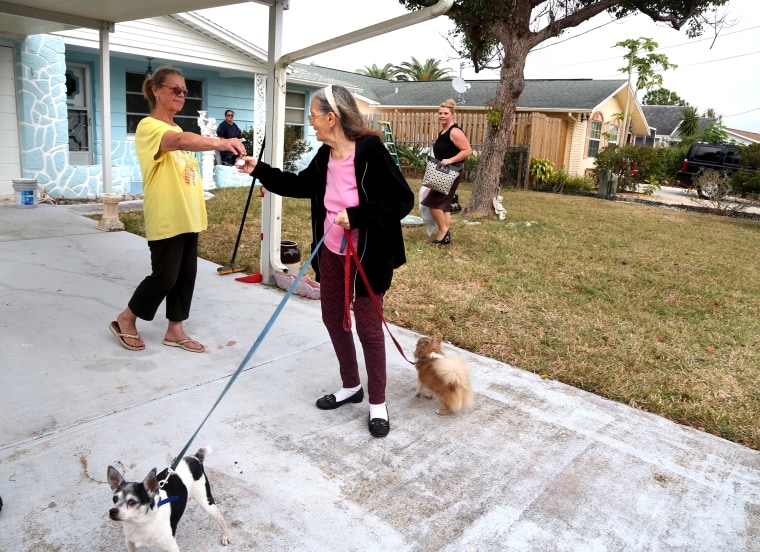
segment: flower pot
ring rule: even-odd
[[[300,270],[301,253],[297,243],[289,240],[282,240],[280,250],[280,261],[287,269],[289,274],[297,274]]]

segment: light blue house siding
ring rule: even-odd
[[[67,53],[62,39],[48,35],[33,35],[16,43],[17,88],[22,177],[35,179],[52,197],[91,199],[103,194],[102,169],[102,121],[99,62],[96,54],[75,50]],[[111,124],[112,192],[120,194],[141,192],[141,174],[135,153],[133,136],[127,135],[126,118],[126,72],[145,72],[145,66],[136,60],[116,57],[111,55]],[[91,96],[93,165],[70,165],[68,153],[68,114],[66,102],[66,61],[85,64],[89,67],[91,76]],[[237,124],[244,130],[252,126],[254,118],[254,77],[221,78],[213,71],[177,66],[186,77],[204,81],[204,109],[220,123],[227,108],[235,110]],[[214,178],[216,186],[250,185],[250,178],[240,176],[234,168],[216,166]]]

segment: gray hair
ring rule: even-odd
[[[322,114],[335,113],[343,131],[347,138],[354,141],[364,136],[375,134],[381,136],[380,131],[373,131],[367,128],[364,123],[364,118],[359,109],[353,96],[349,90],[342,86],[336,85],[331,85],[332,99],[336,105],[332,106],[324,88],[318,91],[313,95],[317,102],[317,106]],[[334,110],[337,109],[339,113]]]

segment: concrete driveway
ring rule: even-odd
[[[388,401],[392,430],[387,439],[372,439],[367,430],[367,402],[326,412],[315,409],[314,400],[339,386],[336,363],[315,301],[295,296],[288,301],[264,341],[190,447],[213,446],[206,467],[234,543],[226,550],[293,551],[745,551],[760,550],[760,453],[490,359],[456,350],[469,361],[476,394],[474,408],[458,416],[435,416],[435,402],[414,397],[416,373],[388,341]],[[0,333],[3,419],[0,429],[0,551],[125,550],[120,527],[106,516],[112,500],[105,469],[111,463],[124,471],[128,479],[142,479],[152,467],[166,467],[199,426],[283,298],[280,288],[236,282],[233,275],[218,276],[215,265],[201,260],[192,317],[186,326],[188,333],[206,343],[210,351],[199,355],[160,345],[166,322],[160,319],[139,325],[148,347],[142,353],[121,349],[107,327],[149,267],[146,241],[125,232],[98,232],[95,222],[59,207],[42,205],[31,210],[0,205]],[[178,546],[185,551],[220,550],[218,529],[199,507],[191,504],[179,527]],[[409,357],[418,336],[402,328],[391,327]]]
[[[650,195],[622,193],[618,195],[618,199],[631,200],[644,203],[650,203],[665,206],[680,206],[692,210],[708,212],[717,208],[717,204],[709,200],[702,199],[697,196],[696,190],[670,186],[663,186]],[[737,197],[731,204],[725,203],[722,208],[736,210],[739,215],[745,218],[757,218],[760,214],[760,205]]]

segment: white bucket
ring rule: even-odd
[[[20,179],[13,179],[12,182],[15,194],[15,207],[20,208],[33,208],[37,206],[37,193],[38,187],[36,179],[22,178]]]

